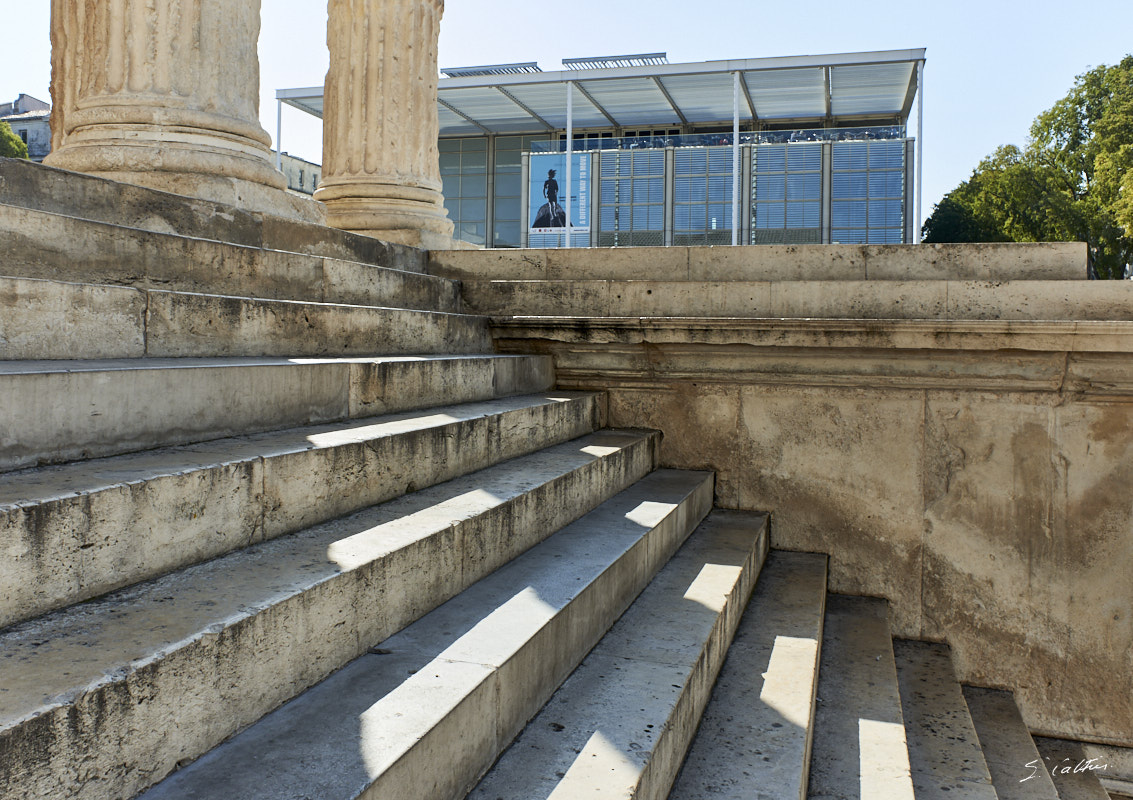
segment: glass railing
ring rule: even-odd
[[[769,144],[799,142],[858,141],[901,139],[906,138],[906,127],[901,125],[847,128],[829,128],[744,132],[740,133],[740,144]],[[657,149],[672,147],[732,146],[734,136],[730,133],[710,133],[682,135],[576,139],[573,146],[575,152],[597,150]],[[558,141],[537,141],[530,143],[531,152],[566,152],[566,140]]]

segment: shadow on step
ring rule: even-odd
[[[616,619],[707,510],[711,498],[711,476],[667,471],[650,475],[360,657],[327,679],[147,793],[144,798],[217,798],[358,797],[364,790],[382,797],[449,797],[468,788]],[[374,614],[382,613],[383,602],[374,604]]]

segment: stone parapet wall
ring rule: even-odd
[[[948,641],[962,681],[1014,689],[1029,726],[1042,734],[1133,745],[1133,504],[1133,323],[882,320],[562,319],[511,318],[496,320],[495,337],[502,352],[554,355],[560,387],[609,390],[611,425],[654,427],[663,431],[663,465],[716,471],[719,506],[773,512],[773,547],[829,553],[832,591],[886,597],[892,602],[897,636]]]
[[[497,249],[466,251],[438,251],[430,254],[430,271],[441,276],[469,280],[550,280],[751,281],[870,281],[956,280],[1084,280],[1087,276],[1087,251],[1085,243],[1071,243],[892,245],[768,245],[729,247],[657,247],[553,249]]]
[[[533,316],[567,317],[812,319],[1005,320],[1133,320],[1133,281],[1010,280],[996,281],[926,280],[871,280],[687,281],[630,280],[462,280],[465,303],[479,313],[491,315],[518,313]]]

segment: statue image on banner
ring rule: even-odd
[[[570,193],[570,222],[568,227],[566,207],[563,201],[567,189],[560,184],[561,176],[565,176],[567,167],[567,157],[565,153],[531,153],[528,179],[530,232],[536,234],[563,234],[567,228],[574,234],[588,233],[591,194],[590,177],[590,153],[574,153],[572,161],[572,170],[568,184]]]
[[[547,174],[548,176],[543,185],[543,197],[548,201],[539,208],[532,226],[534,228],[566,228],[566,215],[558,200],[559,187],[556,178],[556,169],[550,169]]]

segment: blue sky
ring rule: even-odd
[[[536,60],[546,69],[558,69],[560,58],[665,51],[674,62],[926,47],[924,159],[924,215],[948,191],[969,175],[980,159],[1004,143],[1024,144],[1031,120],[1067,92],[1075,76],[1099,64],[1112,64],[1133,51],[1133,3],[1128,0],[1081,0],[1075,3],[1041,0],[950,0],[946,3],[774,2],[751,0],[612,2],[605,0],[579,0],[558,4],[513,0],[449,0],[442,23],[440,67]],[[261,69],[261,118],[275,137],[275,89],[321,84],[326,72],[325,3],[318,0],[262,0]],[[50,60],[48,1],[33,0],[6,8],[4,44],[0,50],[0,101],[13,100],[20,91],[49,100]],[[283,149],[318,162],[321,157],[321,124],[296,111],[285,109]]]

